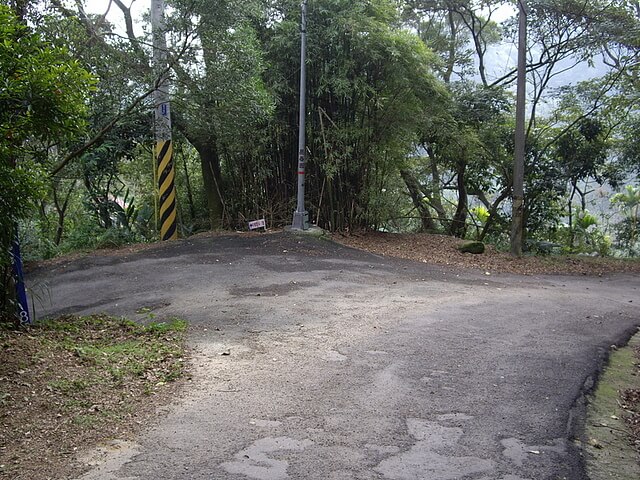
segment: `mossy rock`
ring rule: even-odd
[[[484,243],[477,241],[466,241],[457,246],[458,250],[463,253],[482,254],[485,252],[485,247]]]

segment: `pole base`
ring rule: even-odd
[[[293,216],[293,220],[292,222],[291,229],[296,230],[306,230],[309,228],[308,219],[308,211],[300,212],[296,211]]]

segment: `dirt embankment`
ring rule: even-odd
[[[371,233],[346,235],[336,234],[332,236],[333,240],[344,245],[381,255],[397,257],[427,263],[456,267],[477,269],[494,273],[503,272],[529,275],[539,274],[600,275],[612,273],[640,273],[640,259],[625,259],[569,255],[527,256],[515,258],[506,253],[498,252],[492,245],[487,245],[485,253],[477,255],[458,252],[457,247],[463,240],[443,235],[425,234],[400,234],[369,232]]]

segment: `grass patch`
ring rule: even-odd
[[[609,363],[600,378],[596,389],[589,401],[585,431],[587,443],[587,467],[589,476],[592,480],[611,479],[635,480],[640,478],[640,456],[636,441],[640,440],[629,422],[640,413],[640,405],[632,405],[624,400],[624,396],[633,391],[640,391],[640,365],[637,353],[640,349],[640,333],[633,337],[628,346],[614,351],[610,356]]]
[[[102,316],[66,317],[44,322],[26,330],[0,329],[0,478],[24,479],[65,478],[81,472],[82,466],[73,463],[74,453],[108,439],[121,437],[133,431],[151,415],[156,405],[172,391],[171,382],[184,374],[186,322],[177,319],[166,322],[140,325],[125,319]]]

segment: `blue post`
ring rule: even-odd
[[[17,305],[17,310],[20,326],[31,325],[32,321],[29,313],[27,296],[24,281],[23,268],[18,236],[16,228],[16,233],[12,243],[11,258],[16,289]]]

